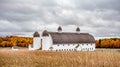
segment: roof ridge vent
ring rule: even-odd
[[[61,33],[62,31],[62,27],[60,25],[58,28],[58,32]]]
[[[76,33],[80,33],[80,28],[78,26],[76,29]]]

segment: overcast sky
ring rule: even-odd
[[[75,31],[76,27],[80,27],[82,33],[83,32],[87,32],[92,34],[96,36],[111,36],[115,35],[120,36],[120,0],[0,0],[0,32],[28,32],[41,31],[45,29],[49,30],[50,31],[56,31],[58,27],[58,26],[62,26],[64,32],[65,31]]]

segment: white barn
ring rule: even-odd
[[[62,28],[60,26],[58,29],[58,32],[48,32],[47,30],[43,31],[42,35],[40,36],[41,35],[37,32],[35,32],[33,36],[34,36],[33,45],[29,45],[29,49],[31,50],[42,49],[40,50],[45,50],[60,51],[94,51],[95,49],[95,40],[94,38],[91,34],[87,33],[80,33],[80,30],[78,26],[75,33],[66,32],[62,32]]]

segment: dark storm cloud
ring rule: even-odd
[[[42,28],[48,27],[48,29],[53,30],[58,26],[60,25],[64,27],[67,30],[71,30],[68,28],[74,28],[77,26],[79,26],[82,30],[84,32],[89,32],[95,34],[93,35],[98,35],[98,34],[102,35],[102,33],[104,34],[108,34],[108,35],[112,33],[115,34],[120,34],[120,30],[119,32],[120,26],[120,5],[120,0],[82,0],[0,0],[0,31],[6,32],[9,31],[39,31],[39,29],[44,29]]]

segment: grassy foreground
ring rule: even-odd
[[[0,67],[120,67],[120,53],[118,52],[95,52],[97,51],[93,52],[60,52],[40,51],[41,50],[35,51],[27,51],[29,50],[23,51],[14,51],[8,50],[10,51],[0,51]]]

